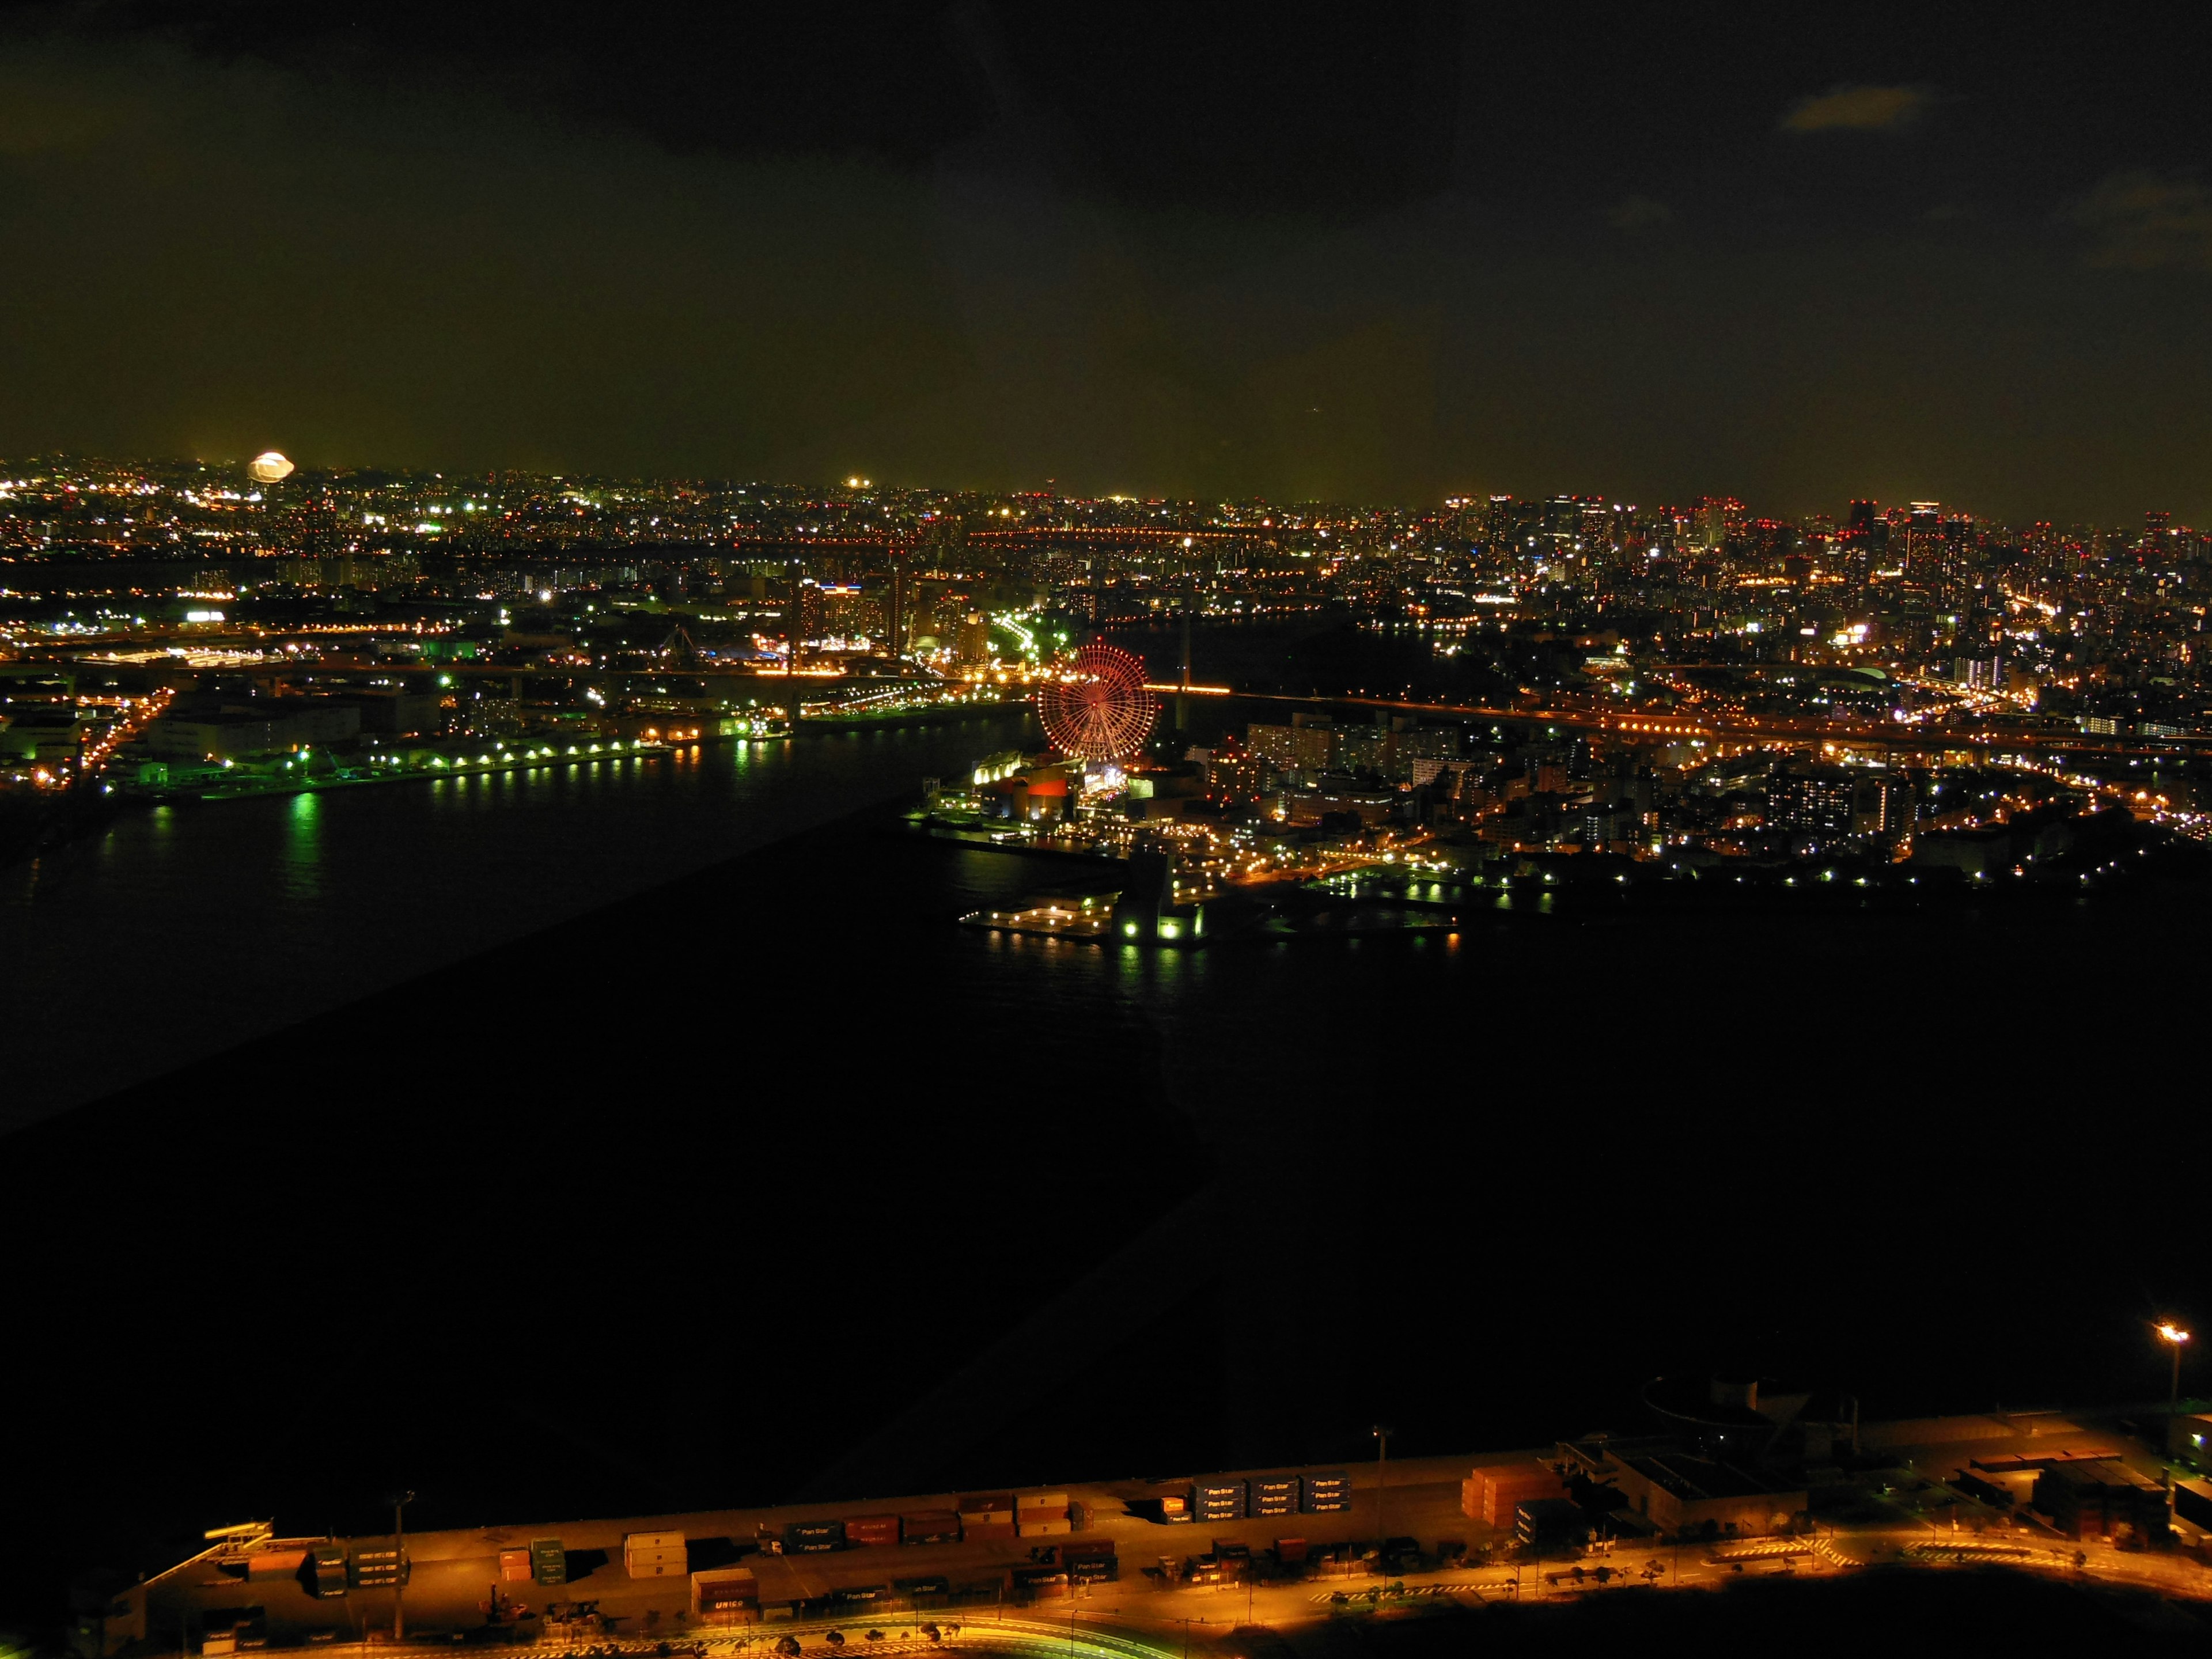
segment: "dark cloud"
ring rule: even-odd
[[[1780,125],[1786,132],[1808,133],[1844,131],[1893,132],[1911,127],[1922,118],[1935,101],[1934,89],[1924,86],[1853,84],[1836,87],[1824,94],[1800,100],[1784,116]]]
[[[1646,195],[1631,194],[1622,198],[1607,210],[1607,221],[1615,229],[1632,233],[1674,223],[1677,216],[1674,210],[1663,202]]]
[[[2193,176],[2166,177],[2147,170],[2112,173],[2069,205],[2066,216],[2092,235],[2087,258],[2094,265],[2142,270],[2169,267],[2212,271],[2212,191]]]
[[[0,454],[52,447],[246,455],[273,443],[307,461],[828,477],[1185,492],[1431,499],[1451,489],[1599,489],[1656,500],[1723,489],[1784,510],[1829,507],[1854,494],[1939,495],[2010,514],[2212,513],[2176,494],[2212,433],[2193,393],[2212,335],[2193,283],[2145,283],[2113,267],[2200,264],[2206,124],[2179,52],[2108,25],[2081,50],[2030,49],[1972,10],[1826,31],[1619,14],[1601,30],[1453,8],[1204,8],[1187,19],[969,4],[760,15],[724,8],[424,8],[369,0],[343,13],[140,4],[23,13],[0,41]],[[1943,115],[1908,143],[1776,143],[1775,113],[1798,88],[1838,84],[1816,134],[1847,92],[1871,131],[1878,94],[1944,85]]]

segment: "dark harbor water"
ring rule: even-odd
[[[1024,714],[999,720],[878,731],[761,746],[714,744],[653,759],[617,760],[333,793],[138,811],[31,862],[0,870],[0,999],[19,1029],[0,1099],[0,1132],[286,1025],[311,1014],[876,802],[911,795],[925,775],[952,773],[1034,729]],[[617,988],[641,963],[606,963],[592,982]],[[441,1026],[462,1011],[425,1008],[423,1022]]]
[[[0,1141],[21,1267],[10,1307],[22,1389],[10,1474],[37,1535],[8,1555],[7,1604],[27,1605],[83,1565],[151,1565],[201,1527],[274,1512],[285,1529],[367,1527],[395,1483],[420,1492],[423,1526],[1360,1457],[1379,1419],[1408,1455],[1644,1427],[1636,1390],[1655,1373],[1745,1367],[1857,1391],[1868,1414],[2164,1396],[2165,1371],[2142,1319],[2207,1305],[2193,1170],[2203,1156],[2205,895],[2161,887],[2088,907],[1915,914],[1499,915],[1444,939],[1228,940],[1196,953],[1050,944],[959,929],[957,915],[1055,880],[1046,862],[902,837],[883,803],[1007,738],[970,726],[456,793],[365,793],[124,826],[46,869],[9,911],[10,997],[76,1097],[129,1085]]]

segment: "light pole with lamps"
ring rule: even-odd
[[[1389,1439],[1393,1431],[1390,1425],[1377,1423],[1370,1431],[1378,1443],[1376,1514],[1377,1548],[1377,1574],[1388,1580],[1387,1544],[1388,1536],[1384,1521],[1384,1509],[1387,1489],[1387,1450]]]
[[[2170,1415],[2178,1412],[2179,1386],[2179,1371],[2183,1347],[2191,1339],[2191,1333],[2169,1322],[2163,1322],[2156,1327],[2156,1334],[2161,1340],[2168,1345],[2172,1352],[2172,1365],[2169,1406]]]
[[[2171,1371],[2166,1472],[2169,1528],[2176,1506],[2176,1476],[2172,1463],[2174,1431],[2172,1420],[2179,1413],[2179,1371],[2184,1346],[2191,1339],[2189,1332],[2169,1321],[2161,1322],[2155,1327],[2157,1336],[2171,1348]]]
[[[404,1506],[416,1496],[412,1491],[403,1491],[393,1495],[395,1554],[393,1586],[394,1591],[393,1639],[396,1645],[404,1641],[404,1599],[406,1564],[404,1540]]]

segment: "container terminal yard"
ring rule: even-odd
[[[76,1626],[75,1647],[84,1658],[334,1645],[425,1648],[486,1643],[577,1653],[769,1650],[786,1655],[946,1646],[1136,1658],[1238,1644],[1237,1632],[1263,1629],[1297,1649],[1345,1619],[1409,1617],[1446,1606],[1718,1589],[1743,1577],[1992,1566],[2127,1585],[2185,1602],[2211,1599],[2212,1485],[2199,1478],[2212,1416],[2175,1411],[2007,1414],[1859,1424],[1855,1403],[1718,1384],[1656,1404],[1672,1433],[1583,1440],[1472,1456],[1380,1459],[1360,1465],[1100,1481],[865,1501],[340,1537],[286,1536],[274,1522],[212,1528],[204,1550],[131,1587]]]

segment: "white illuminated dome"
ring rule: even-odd
[[[294,464],[280,452],[270,450],[256,457],[248,465],[249,475],[258,483],[274,483],[281,481],[295,471]]]

